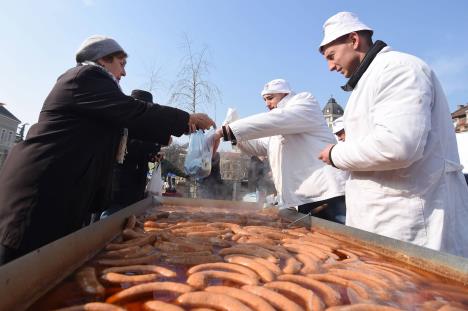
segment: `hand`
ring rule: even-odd
[[[203,113],[194,113],[190,115],[189,122],[189,131],[190,133],[194,132],[198,129],[203,129],[201,130],[209,129],[211,126],[216,127],[215,122],[205,114]]]
[[[331,165],[331,162],[329,157],[330,151],[330,149],[335,145],[333,144],[328,144],[320,153],[318,159],[322,160],[324,162],[329,165]]]

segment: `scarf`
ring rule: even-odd
[[[348,92],[353,90],[359,81],[362,76],[368,68],[376,56],[387,44],[383,41],[377,40],[372,46],[367,53],[355,72],[351,76],[348,81],[344,86],[340,86],[343,90]]]
[[[116,84],[121,91],[122,91],[119,82],[115,77],[114,75],[109,72],[106,68],[97,63],[93,61],[86,61],[81,63],[78,65],[87,66],[94,66],[98,68],[102,71],[106,73]]]
[[[116,155],[116,159],[117,163],[122,164],[123,164],[127,150],[128,129],[124,128],[122,132],[121,138],[117,150]],[[98,68],[104,72],[115,82],[121,92],[122,90],[118,80],[104,67],[93,61],[86,61],[81,63],[78,65],[87,66],[94,66]]]

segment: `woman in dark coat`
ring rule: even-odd
[[[112,167],[115,160],[120,138],[120,130],[125,127],[135,138],[167,145],[171,135],[179,136],[192,131],[196,128],[208,128],[215,123],[205,114],[190,114],[178,109],[137,100],[122,93],[119,84],[120,77],[125,76],[126,53],[114,39],[100,36],[93,36],[84,41],[76,56],[78,65],[62,74],[45,101],[37,123],[31,127],[25,140],[14,147],[10,153],[0,174],[0,264],[18,257],[81,228],[86,221],[90,213],[102,211],[109,202]]]

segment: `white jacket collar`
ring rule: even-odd
[[[291,100],[290,99],[296,95],[295,92],[291,92],[280,101],[277,106],[278,108],[282,108],[286,107],[287,103]]]

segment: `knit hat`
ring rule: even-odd
[[[151,93],[147,91],[136,89],[131,92],[131,97],[132,97],[139,100],[151,103],[153,103],[153,97]]]
[[[286,80],[282,79],[275,79],[265,84],[263,89],[261,93],[261,97],[267,94],[276,94],[281,93],[288,94],[292,92],[288,82]]]
[[[120,51],[126,53],[123,49],[114,39],[100,35],[93,35],[85,40],[81,45],[78,50],[76,54],[76,59],[77,63],[81,63],[87,61],[95,61],[103,57],[113,53]]]
[[[319,52],[322,53],[322,48],[329,43],[349,33],[358,31],[367,30],[373,33],[373,29],[372,29],[360,21],[358,17],[354,13],[348,12],[339,12],[333,16],[328,19],[323,26],[323,30],[324,36],[319,48]]]

